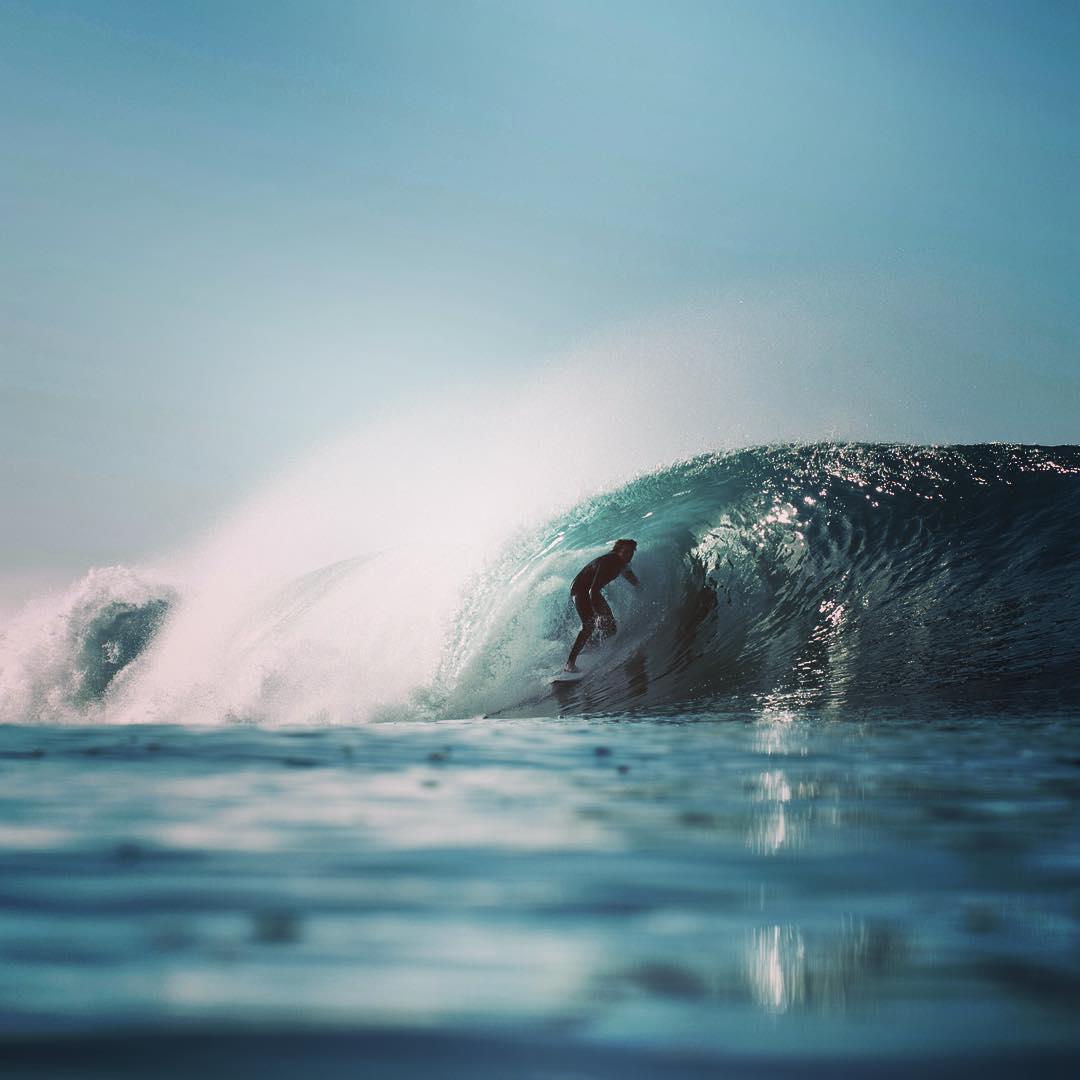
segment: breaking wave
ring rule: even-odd
[[[1080,448],[988,445],[932,448],[854,444],[767,447],[699,456],[606,491],[492,547],[460,580],[431,570],[431,551],[423,544],[401,544],[344,558],[268,586],[231,613],[196,665],[187,643],[207,636],[182,624],[189,606],[180,587],[150,583],[126,569],[96,571],[66,595],[33,605],[5,629],[0,649],[4,721],[350,722],[401,717],[690,712],[765,703],[796,707],[930,701],[989,705],[1018,701],[1033,707],[1080,702]],[[620,625],[619,635],[584,654],[585,678],[572,686],[551,686],[578,626],[567,588],[576,570],[622,535],[637,538],[640,592],[617,580],[606,593]]]

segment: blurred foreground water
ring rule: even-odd
[[[866,712],[758,712],[711,716],[421,722],[283,732],[251,727],[0,727],[0,1070],[6,1076],[225,1075],[532,1077],[773,1075],[1072,1074],[1080,1044],[1080,830],[1080,738],[1073,715],[921,714],[880,709]]]

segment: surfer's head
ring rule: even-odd
[[[636,541],[629,539],[620,539],[615,542],[612,551],[621,557],[627,563],[632,559],[637,547]]]

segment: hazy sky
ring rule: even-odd
[[[887,292],[905,324],[918,296],[934,298],[925,334],[900,343],[871,315],[856,355],[824,358],[820,379],[910,362],[905,378],[943,370],[961,391],[983,364],[996,371],[991,387],[911,430],[924,437],[1080,442],[1080,4],[1074,0],[791,0],[784,2],[397,0],[367,2],[0,0],[0,506],[0,578],[134,559],[193,531],[305,449],[391,405],[543,362],[583,340],[712,296],[765,295],[798,282],[833,282],[822,321]],[[963,331],[948,331],[954,299]]]

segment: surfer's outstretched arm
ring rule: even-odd
[[[627,568],[622,571],[622,576],[627,580],[635,587],[640,587],[641,583],[634,573],[628,568]]]

